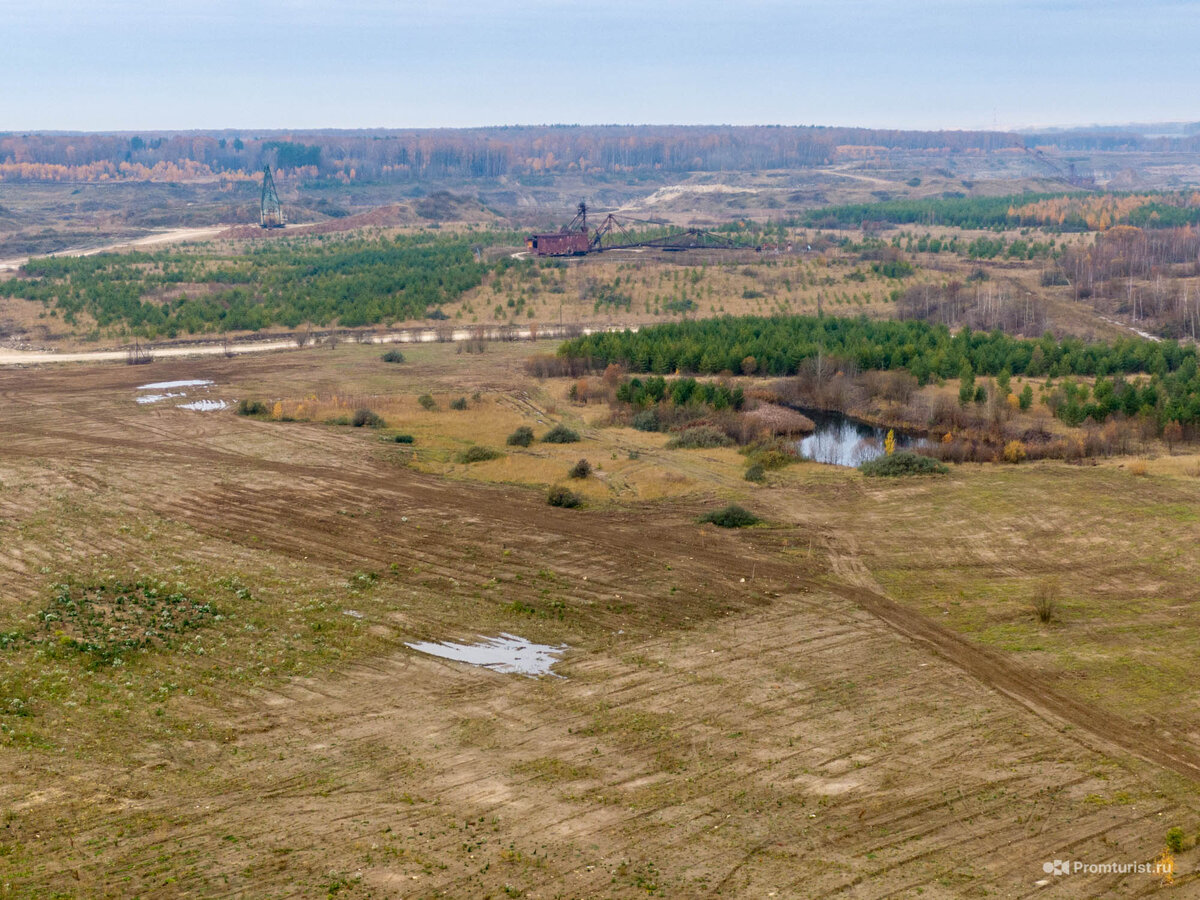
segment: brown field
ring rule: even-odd
[[[603,409],[566,404],[567,382],[532,380],[519,365],[539,345],[503,343],[469,355],[446,343],[407,349],[408,363],[386,366],[372,347],[348,345],[258,357],[0,371],[0,633],[48,636],[0,647],[0,879],[4,896],[505,897],[1140,897],[1163,888],[1156,874],[1045,874],[1046,860],[1141,864],[1160,856],[1169,826],[1184,828],[1175,889],[1191,890],[1200,822],[1200,707],[1189,676],[1200,642],[1196,604],[1199,483],[1194,456],[1153,459],[1142,477],[1113,465],[960,466],[939,480],[879,485],[852,471],[799,463],[752,487],[736,450],[665,450],[666,436],[605,426]],[[212,606],[218,616],[170,643],[94,666],[65,640],[73,626],[40,625],[58,581],[152,577]],[[466,639],[503,632],[570,647],[554,678],[530,679],[438,660],[406,648],[414,640]],[[381,431],[135,404],[137,384],[212,378],[211,397],[252,398],[318,419],[368,405],[388,421]],[[596,465],[582,510],[551,509],[543,494],[581,456]],[[734,532],[696,524],[699,514],[731,499],[756,510],[767,524]],[[580,444],[504,447],[504,436],[520,424],[541,432],[559,421],[582,430]],[[454,455],[474,442],[505,450],[502,459],[463,465]],[[1049,584],[1056,614],[1041,625],[1031,602]],[[440,408],[429,413],[415,399],[428,391]],[[413,446],[383,440],[396,432],[414,435]]]

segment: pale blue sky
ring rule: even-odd
[[[0,55],[0,131],[408,127],[560,123],[811,124],[925,128],[1010,128],[1033,125],[1200,120],[1200,3],[1168,0],[1138,2],[1018,0],[815,0],[798,4],[771,0],[642,0],[421,3],[377,0],[199,0],[132,3],[118,0],[0,0],[5,49]]]

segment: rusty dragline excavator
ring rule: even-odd
[[[285,224],[284,212],[275,186],[270,166],[264,166],[260,211],[260,224],[262,228],[283,228]]]
[[[610,250],[655,249],[666,251],[699,250],[761,250],[760,247],[747,246],[702,229],[663,228],[656,223],[609,213],[595,230],[589,230],[587,205],[582,202],[578,205],[576,215],[568,225],[559,232],[531,234],[526,239],[526,249],[536,256],[578,256]],[[656,230],[638,233],[637,228]]]

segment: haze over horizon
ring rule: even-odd
[[[458,3],[452,7],[356,0],[333,6],[309,0],[220,0],[185,8],[154,8],[119,0],[49,0],[36,6],[2,0],[9,39],[0,74],[10,89],[0,120],[1,131],[162,131],[166,130],[475,127],[516,123],[764,124],[1009,130],[1032,127],[1200,120],[1200,78],[1190,52],[1200,34],[1200,16],[1191,0],[1152,0],[1145,4],[980,0],[813,2],[802,7],[779,0],[749,0],[735,9],[715,0],[666,0],[651,7],[618,0],[601,7],[539,0]]]

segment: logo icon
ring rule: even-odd
[[[1069,860],[1055,860],[1052,862],[1045,862],[1043,865],[1043,871],[1047,874],[1051,874],[1058,876],[1069,874],[1071,865]]]

